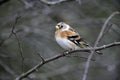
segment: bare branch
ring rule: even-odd
[[[120,12],[113,12],[107,19],[103,25],[101,30],[95,43],[94,46],[95,48],[97,46],[103,36],[104,33],[108,23],[112,17],[113,17],[117,14],[120,14]],[[92,50],[90,56],[89,54],[88,59],[86,63],[84,72],[82,80],[86,80],[87,78],[87,76],[90,64],[90,60],[91,60],[93,55],[95,51],[96,50]]]
[[[57,0],[53,1],[45,0],[39,0],[45,4],[49,5],[53,5],[64,2],[69,1],[73,1],[71,0]]]
[[[101,40],[110,29],[111,28],[113,24],[109,24],[111,25],[107,25],[109,26],[105,28],[107,29],[105,29],[103,35],[100,40],[101,42]]]
[[[92,48],[86,48],[77,50],[71,51],[72,53],[77,52],[88,52],[93,50],[98,51],[111,47],[115,46],[119,46],[120,44],[120,42],[114,42],[112,43],[98,47]],[[70,53],[70,52],[69,51],[69,53]]]
[[[21,17],[22,16],[16,16],[15,21],[12,27],[11,32],[8,37],[0,42],[0,46],[2,46],[6,40],[10,39],[13,35],[14,35],[18,43],[18,45],[21,57],[22,57],[22,72],[23,70],[23,65],[24,59],[23,52],[20,41],[17,35],[17,32],[19,31],[15,31],[15,27],[18,21]]]
[[[22,72],[23,70],[23,66],[24,62],[23,64],[24,60],[23,51],[21,45],[21,43],[18,36],[17,35],[17,31],[13,31],[15,30],[15,27],[20,17],[21,19],[21,16],[20,16],[18,16],[18,18],[17,16],[14,24],[12,28],[11,35],[12,37],[12,33],[14,35],[17,41],[20,53],[22,60],[21,58],[22,62]],[[9,36],[9,38],[10,38],[10,37]]]
[[[45,59],[44,61],[44,58],[38,53],[37,53],[38,55],[41,59],[44,64]]]
[[[18,45],[18,46],[20,53],[22,60],[21,58],[22,64],[22,70],[23,72],[24,64],[24,60],[23,51],[21,45],[21,43],[15,31],[14,35],[17,41]]]
[[[34,67],[29,70],[26,72],[17,77],[15,80],[21,80],[26,77],[32,73],[36,71],[36,69],[40,68],[41,67],[45,64],[53,61],[58,59],[67,55],[72,54],[76,52],[88,52],[92,50],[97,50],[95,51],[100,50],[101,50],[111,47],[116,46],[120,46],[120,42],[116,42],[112,43],[98,47],[92,48],[81,49],[68,52],[67,53],[65,52],[62,53],[53,57],[46,59],[44,59],[44,62],[41,62]]]
[[[111,18],[118,14],[120,14],[120,12],[116,11],[117,12],[113,12],[107,19],[103,25],[99,35],[95,43],[96,43],[96,44],[95,48],[97,46],[103,35],[105,28],[106,30],[107,25]]]
[[[8,37],[0,42],[0,46],[2,46],[6,40],[7,40],[12,37],[12,36],[14,33],[15,26],[17,22],[20,17],[21,16],[16,16],[14,26],[13,24],[11,32]]]

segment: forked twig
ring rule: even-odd
[[[3,45],[5,41],[12,37],[12,36],[15,32],[14,33],[15,26],[17,23],[17,22],[21,16],[18,16],[15,18],[15,22],[13,26],[12,27],[11,32],[7,38],[2,40],[0,43],[0,47],[1,46]]]
[[[97,47],[98,44],[103,36],[104,33],[108,23],[112,17],[113,17],[117,14],[120,14],[120,12],[113,12],[107,19],[103,25],[101,30],[94,45],[94,48]],[[90,64],[90,60],[91,60],[93,55],[95,51],[96,50],[92,50],[90,56],[89,54],[88,59],[86,63],[84,72],[82,80],[86,80],[87,78],[87,76]]]
[[[18,45],[21,57],[22,57],[22,72],[23,70],[23,65],[24,59],[23,52],[20,41],[17,35],[17,31],[15,31],[15,28],[18,21],[21,17],[22,16],[16,16],[14,24],[12,26],[11,32],[8,37],[0,42],[0,46],[2,46],[6,40],[10,39],[13,35],[14,35],[18,43]]]
[[[44,59],[38,52],[37,54],[40,58],[42,61],[40,62],[44,63],[45,60]]]
[[[34,72],[39,68],[43,66],[43,65],[56,60],[60,58],[70,54],[74,54],[76,52],[88,52],[92,50],[97,50],[95,51],[100,50],[101,50],[111,47],[116,46],[120,46],[120,42],[114,42],[112,43],[98,47],[86,49],[88,48],[85,49],[81,49],[72,51],[66,53],[64,52],[60,54],[47,59],[44,59],[44,62],[42,61],[32,68],[27,71],[28,72],[23,73],[14,80],[21,80]]]

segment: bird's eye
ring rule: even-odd
[[[63,28],[63,25],[58,25],[59,29]]]

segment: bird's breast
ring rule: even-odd
[[[68,43],[67,39],[63,38],[65,39],[60,38],[56,38],[57,43],[63,48],[67,50],[71,47],[70,46]]]

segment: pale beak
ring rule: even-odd
[[[59,28],[60,27],[56,26],[56,30],[59,30]]]

